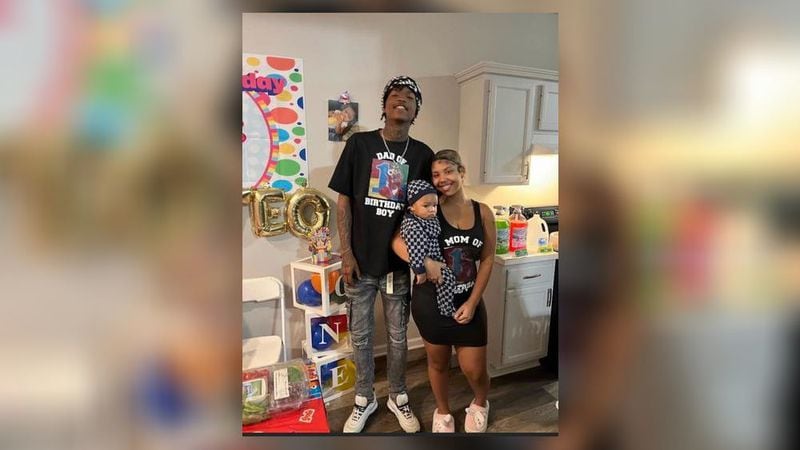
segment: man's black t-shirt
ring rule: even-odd
[[[406,207],[406,189],[408,181],[416,179],[431,181],[431,165],[434,152],[425,144],[410,137],[406,151],[406,142],[386,141],[388,152],[378,130],[353,134],[348,140],[329,183],[331,189],[350,198],[352,219],[351,246],[361,272],[377,277],[393,271],[406,269],[407,265],[391,251],[391,239],[401,220]]]

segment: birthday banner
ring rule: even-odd
[[[242,140],[243,188],[270,186],[291,193],[297,189],[308,185],[308,176],[302,66],[302,59],[294,58],[248,54],[243,54],[242,65]]]

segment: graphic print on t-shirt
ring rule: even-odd
[[[453,246],[455,247],[444,248],[443,255],[448,267],[450,267],[454,274],[457,283],[464,283],[475,279],[477,269],[474,258],[461,246]]]
[[[368,193],[368,197],[399,202],[404,202],[406,197],[406,186],[408,174],[408,165],[399,163],[391,160],[377,159],[373,159],[372,163]]]

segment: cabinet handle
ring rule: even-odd
[[[503,287],[506,288],[507,288],[508,284],[508,278],[509,274],[508,270],[503,271],[505,275],[505,279]],[[504,299],[504,302],[507,302],[507,295],[503,295]]]
[[[549,307],[551,306],[552,296],[552,289],[548,289],[547,294],[548,295],[547,304],[546,306]]]
[[[537,278],[542,276],[542,274],[534,274],[536,275],[524,276],[523,279],[530,279]]]

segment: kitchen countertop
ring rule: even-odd
[[[508,266],[509,265],[513,265],[532,262],[546,261],[549,260],[558,259],[558,252],[548,252],[544,253],[535,253],[524,256],[515,256],[511,253],[500,255],[495,255],[495,263]]]

